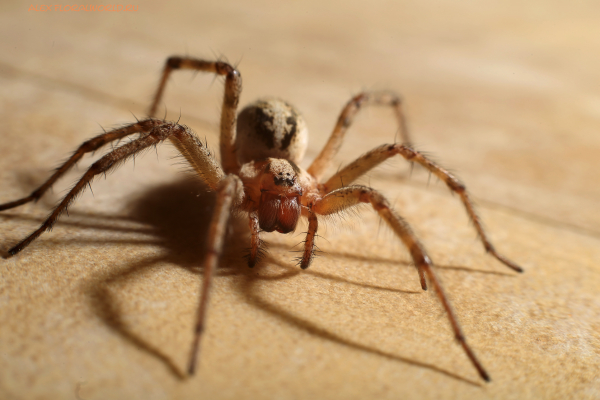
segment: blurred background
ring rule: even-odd
[[[139,218],[133,197],[149,194],[163,198],[176,191],[143,192],[176,180],[178,168],[167,159],[175,154],[167,146],[144,158],[94,186],[73,208],[74,222],[40,238],[38,246],[19,258],[1,261],[1,388],[4,398],[72,398],[75,389],[82,398],[394,398],[410,396],[421,398],[597,398],[600,394],[600,324],[598,296],[600,245],[600,3],[592,1],[308,1],[296,2],[252,1],[138,1],[131,12],[66,11],[66,3],[42,12],[42,4],[7,1],[0,3],[0,140],[0,204],[30,193],[59,161],[89,136],[144,116],[166,58],[173,54],[225,60],[238,66],[243,78],[242,104],[264,96],[282,97],[302,110],[311,133],[305,169],[324,145],[344,104],[358,91],[390,89],[402,94],[414,144],[465,180],[499,249],[523,265],[527,273],[517,277],[483,254],[460,205],[440,182],[428,184],[427,174],[394,159],[360,181],[382,190],[415,227],[438,264],[469,338],[496,381],[484,386],[454,344],[444,316],[430,295],[419,304],[408,294],[401,312],[388,291],[401,281],[405,291],[419,289],[407,254],[389,233],[378,234],[378,218],[366,211],[365,222],[349,222],[351,229],[327,228],[322,248],[334,255],[319,258],[322,274],[342,274],[332,281],[317,274],[274,279],[264,291],[236,286],[236,279],[251,279],[245,269],[215,282],[221,309],[211,314],[214,332],[223,342],[207,340],[207,362],[199,380],[181,380],[198,275],[185,269],[167,282],[189,282],[187,299],[173,293],[164,309],[150,305],[143,318],[155,324],[145,333],[126,317],[151,298],[153,285],[163,287],[159,277],[125,279],[142,292],[130,292],[108,317],[89,304],[90,287],[115,282],[102,273],[109,264],[123,272],[142,258],[180,249],[142,240],[154,217]],[[212,76],[183,72],[172,75],[159,115],[186,123],[216,149],[222,82]],[[358,116],[331,172],[370,149],[395,140],[397,129],[390,110],[368,109]],[[2,251],[36,226],[82,170],[73,173],[41,204],[0,214]],[[273,238],[273,257],[266,267],[294,271],[290,247],[303,238]],[[193,252],[151,263],[160,271],[178,271],[172,264],[198,265]],[[304,292],[321,293],[324,298],[267,297],[287,284]],[[363,298],[352,290],[365,290],[365,309],[345,309],[344,305]],[[282,343],[267,351],[264,344],[240,342],[236,334],[265,343]],[[165,221],[176,217],[163,204],[149,214],[165,213]],[[400,280],[393,265],[397,257],[404,261]],[[113,364],[105,362],[105,348],[115,350]],[[265,331],[265,324],[282,335],[273,340]],[[93,337],[98,348],[86,348],[85,337]],[[56,339],[36,340],[41,331]],[[170,303],[182,300],[180,315]],[[69,346],[80,350],[60,358]],[[387,328],[388,340],[375,334]],[[272,300],[280,309],[264,306]],[[178,209],[175,196],[168,205]]]
[[[377,2],[367,5],[361,2],[223,2],[140,2],[135,12],[29,11],[21,2],[3,3],[2,65],[5,76],[23,74],[82,93],[101,103],[123,106],[122,117],[104,117],[95,110],[71,110],[85,119],[79,123],[106,125],[131,121],[130,111],[143,116],[164,60],[171,53],[225,59],[239,66],[244,78],[244,103],[264,95],[284,97],[304,111],[313,133],[310,157],[324,144],[340,109],[350,96],[362,90],[391,89],[401,92],[406,100],[408,115],[417,146],[442,157],[445,164],[458,170],[480,195],[508,206],[518,201],[520,210],[599,233],[600,219],[595,211],[600,195],[600,186],[588,183],[600,180],[598,168],[589,168],[599,147],[597,131],[600,102],[598,91],[599,58],[598,9],[596,2],[495,2],[461,1]],[[189,73],[173,77],[164,106],[168,117],[189,116],[212,128],[218,123],[218,104],[214,98],[221,96],[221,88],[211,76],[193,79]],[[488,172],[519,189],[501,193],[495,181],[485,182]],[[373,147],[369,136],[357,135],[351,139]],[[472,149],[489,144],[490,150],[475,153]],[[482,171],[482,161],[487,172],[480,179],[471,176]],[[507,164],[513,167],[502,174],[499,170]],[[457,144],[467,140],[469,147]]]

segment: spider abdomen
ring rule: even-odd
[[[308,138],[308,132],[305,121],[295,107],[281,100],[269,98],[271,99],[262,99],[250,104],[239,113],[237,123],[237,133],[235,142],[238,161],[242,165],[254,160],[264,159],[269,157],[289,160],[298,164],[302,159],[306,150]]]

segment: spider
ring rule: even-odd
[[[400,97],[392,92],[363,92],[353,97],[345,106],[325,147],[306,170],[298,166],[304,155],[308,139],[306,123],[296,108],[281,100],[272,98],[258,100],[236,114],[243,81],[238,70],[226,62],[175,56],[167,59],[147,118],[101,134],[83,143],[64,164],[59,167],[49,179],[27,197],[0,205],[0,211],[38,200],[56,181],[86,154],[133,134],[139,134],[137,138],[112,150],[95,162],[65,196],[39,228],[9,250],[9,257],[19,253],[43,233],[50,230],[59,217],[96,176],[108,172],[143,150],[169,139],[205,183],[216,192],[216,205],[209,229],[206,255],[203,262],[204,274],[188,366],[188,374],[193,376],[197,365],[200,341],[204,328],[212,279],[223,249],[224,237],[230,214],[235,211],[248,214],[251,242],[248,258],[249,267],[256,265],[264,251],[260,232],[279,232],[284,234],[294,231],[301,216],[308,218],[308,229],[299,263],[303,270],[310,266],[315,254],[315,240],[319,222],[318,217],[340,213],[362,203],[370,204],[408,249],[418,272],[422,289],[427,290],[427,277],[445,310],[455,337],[483,380],[490,381],[490,377],[467,342],[454,311],[434,270],[433,264],[424,247],[409,225],[390,205],[387,199],[374,188],[353,184],[356,179],[389,158],[398,155],[410,162],[419,164],[443,181],[451,191],[459,195],[486,251],[513,270],[523,272],[519,266],[497,252],[490,242],[463,183],[442,167],[411,147]],[[186,68],[226,77],[220,125],[220,164],[191,130],[179,123],[154,118],[171,72]],[[345,134],[359,110],[366,105],[381,105],[393,108],[399,125],[403,143],[386,144],[369,151],[324,181],[323,176],[342,143]]]

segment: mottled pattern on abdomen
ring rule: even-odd
[[[245,107],[238,115],[237,127],[236,146],[237,157],[240,164],[271,157],[290,160],[298,164],[305,154],[308,138],[308,132],[304,119],[293,106],[279,99],[261,99]]]

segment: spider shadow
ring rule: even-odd
[[[214,207],[215,197],[208,189],[196,180],[187,178],[174,183],[151,188],[132,200],[128,205],[127,220],[150,227],[139,231],[152,235],[153,240],[131,241],[137,244],[153,244],[158,246],[160,254],[139,259],[132,263],[128,262],[109,271],[100,273],[86,285],[85,291],[88,295],[91,308],[105,324],[136,347],[155,357],[163,363],[176,378],[183,380],[188,376],[181,366],[159,346],[153,344],[138,333],[123,319],[124,313],[119,289],[130,285],[164,264],[174,265],[199,276],[202,272],[201,264],[206,253],[205,244],[208,238],[208,228]],[[240,219],[232,218],[225,244],[225,249],[231,249],[226,253],[243,251],[239,245],[240,240],[232,240],[237,236],[244,236]],[[226,265],[222,262],[216,272],[216,277],[234,275],[243,272],[243,259],[237,263]],[[118,243],[129,242],[117,239]],[[190,331],[194,321],[190,321]]]
[[[248,302],[257,308],[263,311],[276,316],[289,324],[314,336],[361,351],[371,353],[387,359],[398,361],[414,366],[431,370],[452,378],[474,386],[482,387],[481,383],[466,378],[439,367],[435,365],[407,358],[353,341],[331,332],[317,323],[300,317],[273,303],[266,300],[259,295],[260,291],[254,289],[261,279],[255,279],[255,276],[248,274],[239,282],[239,288]],[[419,291],[409,291],[393,289],[379,286],[359,284],[362,287],[367,287],[379,290],[387,290],[407,294],[419,294],[423,292]],[[318,272],[313,272],[307,270],[300,273],[308,273],[316,276],[320,278],[342,281],[346,283],[357,284],[340,278]],[[264,261],[271,263],[288,270],[294,267],[278,261],[268,255]],[[278,276],[265,279],[274,280],[284,279],[298,274],[298,272],[287,271]],[[261,269],[260,265],[256,268]]]
[[[183,180],[174,184],[160,186],[150,190],[131,203],[130,214],[134,220],[153,226],[159,237],[159,241],[166,252],[161,256],[140,260],[122,270],[103,277],[103,284],[90,288],[93,307],[101,318],[116,331],[136,346],[148,352],[163,362],[179,379],[185,379],[185,374],[170,356],[131,331],[122,320],[117,301],[111,295],[109,288],[113,284],[133,279],[143,271],[160,262],[167,262],[199,274],[203,271],[200,266],[205,254],[204,245],[207,239],[208,227],[214,205],[214,195],[204,187]],[[274,276],[257,274],[260,270],[260,265],[253,270],[247,267],[244,259],[238,256],[246,251],[249,241],[249,236],[246,218],[232,218],[222,260],[217,271],[217,277],[234,275],[240,278],[235,280],[237,289],[245,301],[264,312],[274,315],[299,329],[321,338],[359,350],[369,352],[390,359],[432,370],[473,385],[479,384],[434,365],[412,360],[349,340],[332,333],[315,322],[304,319],[268,301],[260,295],[261,291],[257,287],[261,281],[290,279],[299,274],[311,274],[322,279],[334,280],[373,289],[397,292],[401,294],[420,294],[422,291],[404,291],[390,287],[377,286],[349,280],[320,272],[314,268],[304,271],[289,263],[277,261],[274,257],[268,256],[263,262],[277,265],[282,271]],[[198,196],[189,195],[195,192]],[[414,268],[407,263],[407,267]]]
[[[172,184],[161,185],[147,190],[129,203],[128,220],[144,225],[150,228],[133,229],[134,233],[151,234],[156,240],[139,240],[115,239],[119,243],[151,243],[160,246],[160,254],[117,265],[110,269],[99,272],[85,283],[84,291],[87,295],[91,309],[107,326],[134,346],[160,360],[174,376],[181,380],[187,377],[181,366],[165,351],[134,331],[124,318],[126,314],[117,295],[118,289],[134,282],[162,263],[174,265],[198,275],[202,273],[201,263],[205,255],[204,247],[208,236],[208,227],[214,205],[214,194],[195,180],[181,179]],[[215,277],[228,276],[241,277],[234,286],[245,301],[260,310],[273,315],[289,324],[318,337],[355,349],[437,372],[472,385],[481,386],[480,384],[433,365],[406,358],[355,342],[332,333],[318,323],[300,317],[262,298],[257,287],[261,281],[290,279],[299,274],[310,274],[317,277],[373,289],[413,295],[422,292],[401,290],[392,287],[376,286],[323,273],[314,268],[304,271],[289,263],[281,262],[268,255],[263,263],[275,264],[284,271],[276,275],[262,276],[256,273],[261,267],[249,269],[241,255],[248,249],[249,237],[246,218],[231,218],[223,256]],[[71,224],[80,227],[114,230],[107,222],[85,223],[85,219]],[[340,257],[366,259],[362,255],[336,254]],[[128,230],[116,226],[115,231],[122,232]],[[399,260],[385,260],[398,266]],[[85,213],[92,220],[96,215]],[[69,225],[68,218],[60,221]],[[98,242],[89,239],[89,243]]]

